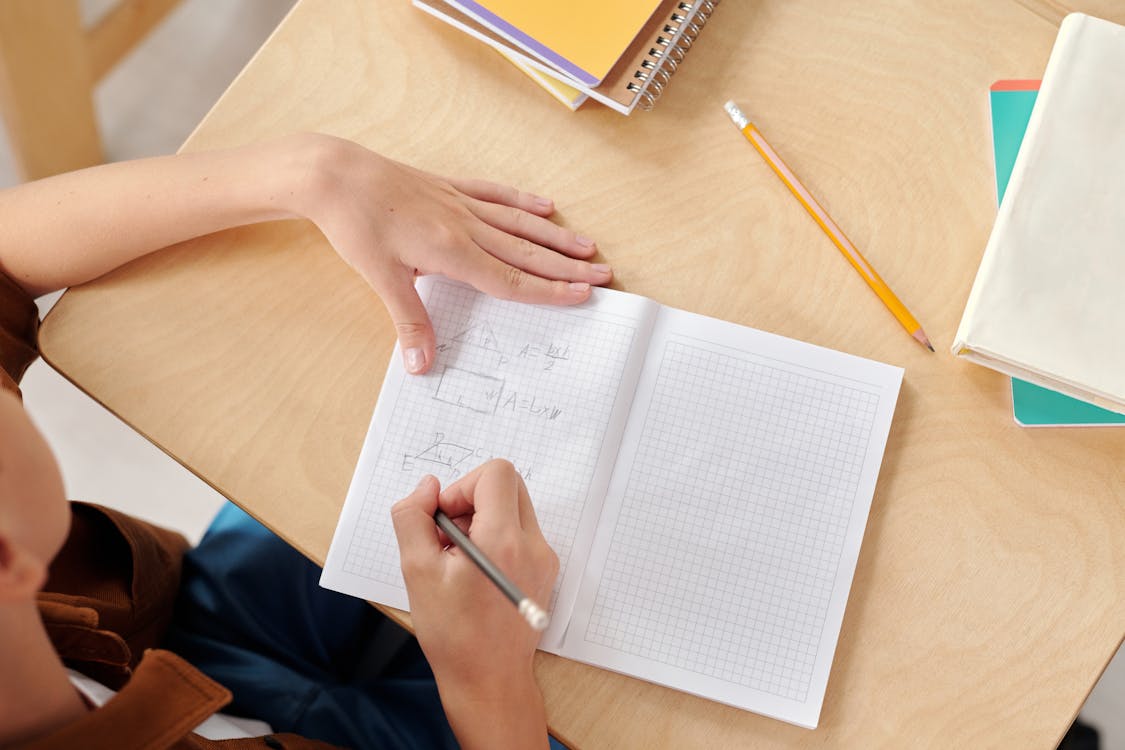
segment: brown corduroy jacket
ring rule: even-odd
[[[182,556],[188,545],[181,535],[100,506],[72,502],[72,524],[66,544],[51,564],[48,581],[38,598],[41,617],[56,650],[66,665],[119,691],[110,701],[79,719],[17,747],[23,750],[202,750],[247,750],[251,749],[330,750],[333,746],[287,733],[248,739],[213,741],[192,733],[194,728],[229,702],[231,693],[174,654],[157,648],[169,623],[179,585]],[[7,276],[0,272],[0,387],[18,393],[18,380],[37,355],[38,312],[33,300]]]

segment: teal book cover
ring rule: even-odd
[[[990,98],[998,203],[1003,197],[1038,93],[1039,81],[999,81],[991,87]],[[1012,378],[1013,407],[1015,420],[1023,426],[1084,426],[1125,424],[1125,415],[1110,411],[1025,381]]]

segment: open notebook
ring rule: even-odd
[[[808,727],[816,726],[902,376],[901,369],[664,306],[640,296],[596,288],[589,302],[569,309],[502,302],[440,277],[425,277],[418,285],[439,337],[436,363],[428,375],[408,377],[394,352],[324,569],[321,585],[398,608],[409,608],[389,508],[429,472],[447,484],[492,456],[508,458],[524,476],[545,535],[560,557],[561,569],[542,649]]]

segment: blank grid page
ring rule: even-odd
[[[804,704],[816,690],[814,675],[823,649],[826,626],[840,627],[828,614],[842,574],[845,600],[873,484],[886,435],[876,427],[881,387],[673,334],[660,352],[651,352],[648,367],[660,363],[648,404],[634,404],[634,417],[643,419],[631,465],[616,467],[627,478],[612,485],[624,489],[584,631],[584,642],[731,685],[721,694],[707,696],[746,707],[755,707],[737,687]],[[649,679],[664,680],[633,662],[613,666]],[[848,530],[857,506],[864,512],[857,529]],[[850,565],[842,565],[848,540],[854,544]],[[822,694],[811,698],[818,712]]]

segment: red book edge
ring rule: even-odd
[[[1022,79],[1018,80],[1003,80],[997,81],[989,88],[992,91],[1038,90],[1041,84],[1041,80]]]

